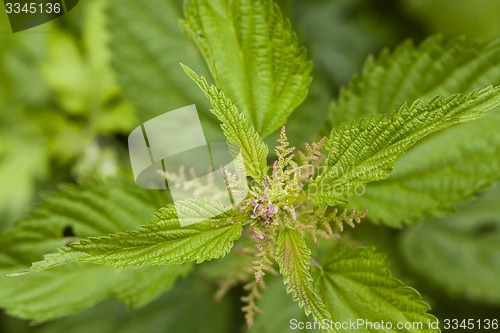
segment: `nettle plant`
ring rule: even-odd
[[[223,279],[216,297],[220,299],[232,287],[242,285],[247,294],[241,298],[248,327],[256,320],[266,280],[271,275],[281,275],[287,291],[304,311],[327,332],[354,332],[353,327],[337,327],[332,324],[353,321],[423,323],[403,330],[388,326],[381,329],[363,328],[363,332],[437,332],[436,320],[418,292],[391,276],[385,256],[343,235],[345,227],[372,222],[398,228],[447,211],[498,180],[498,135],[468,142],[460,136],[445,137],[443,155],[431,161],[417,158],[406,164],[418,170],[416,177],[387,178],[398,160],[420,140],[456,124],[480,118],[500,105],[500,56],[500,42],[482,46],[457,38],[446,42],[439,36],[429,38],[416,48],[410,41],[404,43],[391,52],[385,49],[377,58],[368,58],[360,77],[356,77],[340,94],[331,111],[332,133],[299,151],[289,144],[284,125],[288,116],[306,97],[311,80],[312,64],[287,20],[271,0],[185,1],[182,29],[196,44],[204,57],[214,80],[215,86],[183,64],[184,70],[208,98],[228,142],[239,147],[248,177],[249,189],[247,198],[233,209],[202,222],[181,227],[173,204],[166,204],[163,193],[143,190],[125,181],[62,187],[60,192],[50,196],[13,230],[5,232],[0,242],[6,256],[0,259],[2,271],[17,276],[2,278],[1,305],[14,315],[40,321],[60,317],[85,309],[110,296],[115,296],[133,307],[144,305],[174,285],[175,281],[193,270],[193,264],[218,259],[205,265]],[[212,200],[200,196],[186,201],[193,218],[210,215],[216,208]],[[274,157],[270,157],[263,137],[281,129]],[[448,142],[463,141],[465,149],[444,153]],[[146,221],[151,212],[162,206],[151,222],[136,228],[138,221]],[[35,261],[28,270],[22,270],[27,261]],[[58,252],[39,257],[62,245]]]

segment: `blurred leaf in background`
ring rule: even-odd
[[[170,332],[183,333],[203,332],[210,333],[235,333],[235,327],[241,326],[241,314],[238,307],[234,307],[234,297],[223,299],[217,302],[213,301],[214,287],[205,281],[194,277],[179,282],[174,289],[153,302],[144,307],[134,311],[127,310],[122,304],[113,300],[108,301],[77,315],[31,327],[26,322],[10,319],[6,320],[3,325],[0,320],[0,331],[22,333],[63,333],[67,332],[80,333],[96,332],[101,333],[137,333],[141,332],[160,333]]]
[[[197,89],[183,72],[180,62],[187,64],[199,73],[207,73],[203,59],[193,43],[183,34],[177,21],[182,17],[182,1],[169,0],[133,1],[109,0],[107,12],[109,19],[108,25],[111,35],[111,41],[112,61],[119,81],[123,87],[126,96],[137,109],[138,119],[142,122],[174,109],[195,103],[208,141],[223,140],[223,135],[215,118],[209,111],[209,105],[205,97]]]
[[[35,188],[35,182],[47,176],[49,172],[48,156],[44,148],[44,141],[38,128],[26,118],[24,111],[47,102],[49,97],[49,91],[41,76],[36,70],[35,63],[43,57],[45,50],[45,38],[35,32],[18,36],[12,35],[5,12],[1,10],[0,15],[0,182],[1,186],[0,195],[0,229],[6,226],[6,221],[10,221],[17,216],[31,199]]]
[[[426,33],[431,34],[438,32],[450,37],[462,35],[485,42],[500,37],[500,21],[498,18],[500,11],[500,2],[496,0],[478,0],[474,1],[466,0],[442,0],[438,1],[430,0],[403,0],[404,6],[408,14],[421,22],[426,28]]]
[[[476,201],[461,205],[458,215],[437,221],[430,221],[405,230],[400,244],[404,259],[412,271],[436,288],[444,290],[447,294],[457,297],[462,297],[475,301],[482,301],[489,304],[500,306],[500,285],[498,281],[500,273],[500,185],[482,194]]]
[[[68,163],[76,160],[73,170],[79,176],[108,176],[117,174],[119,167],[108,164],[118,164],[114,155],[115,161],[100,161],[101,165],[85,166],[94,155],[117,148],[105,146],[116,133],[125,135],[138,124],[134,109],[122,99],[120,87],[115,80],[110,61],[111,55],[108,48],[109,40],[105,10],[106,6],[104,2],[90,1],[76,11],[69,14],[80,18],[80,24],[75,30],[56,26],[47,36],[47,55],[38,65],[41,75],[51,91],[52,105],[45,109],[33,111],[30,115],[50,139],[47,148],[57,160]],[[67,20],[76,19],[69,16]]]
[[[70,177],[100,178],[118,174],[123,168],[124,150],[113,136],[117,134],[127,134],[136,124],[135,110],[122,100],[120,87],[115,81],[110,62],[107,28],[103,2],[89,1],[63,19],[16,34],[11,34],[5,12],[0,13],[0,61],[0,181],[2,185],[0,192],[0,229],[24,211],[31,200],[35,189],[40,186],[52,188],[55,184],[49,178],[64,180]]]

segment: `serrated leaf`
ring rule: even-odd
[[[314,182],[314,192],[318,193],[314,198],[315,203],[319,205],[334,205],[346,203],[348,197],[364,189],[365,183],[386,178],[392,170],[395,162],[411,147],[419,140],[431,133],[441,130],[455,124],[479,118],[492,109],[500,105],[500,87],[493,88],[489,87],[482,90],[473,92],[467,95],[458,94],[446,99],[435,98],[426,103],[418,101],[409,106],[405,105],[398,111],[392,114],[379,116],[371,119],[354,121],[350,123],[344,124],[332,132],[326,146],[329,152],[326,162],[326,167]]]
[[[481,89],[487,85],[500,85],[500,42],[496,41],[485,46],[468,42],[462,37],[456,38],[444,43],[442,36],[431,36],[417,47],[409,40],[399,45],[392,53],[386,48],[375,58],[369,57],[364,65],[361,77],[355,77],[345,89],[341,91],[338,101],[331,110],[331,117],[333,124],[337,125],[344,122],[379,114],[390,113],[397,109],[404,103],[411,103],[419,99],[427,100],[437,95],[448,96],[458,93],[468,93],[475,89]]]
[[[300,46],[288,20],[283,17],[278,7],[270,0],[218,0],[214,1],[190,0],[185,2],[183,28],[184,32],[195,42],[203,54],[217,85],[234,102],[238,109],[246,114],[261,136],[266,136],[281,126],[293,110],[303,101],[307,94],[307,89],[310,83],[311,62],[307,60],[305,49]]]
[[[214,86],[209,86],[204,77],[199,76],[190,69],[183,65],[185,71],[201,89],[211,102],[212,107],[211,111],[222,122],[221,126],[228,142],[237,145],[241,152],[247,174],[253,178],[259,181],[264,178],[267,172],[267,161],[268,149],[253,126],[243,114],[238,111],[238,110],[226,96]]]
[[[197,270],[202,276],[214,280],[222,281],[233,278],[244,280],[248,277],[247,272],[248,274],[247,268],[252,266],[253,257],[245,253],[244,249],[250,248],[255,245],[249,237],[240,237],[234,244],[234,250],[230,251],[224,258],[203,263],[203,265],[198,265]]]
[[[486,119],[452,128],[428,138],[411,149],[396,163],[394,172],[385,180],[372,183],[360,191],[361,196],[351,196],[349,204],[358,208],[370,208],[369,220],[398,228],[404,223],[413,223],[432,215],[443,215],[452,211],[456,203],[470,198],[481,189],[498,179],[500,158],[497,152],[500,141],[498,133],[498,116],[490,115]],[[367,115],[390,112],[404,102],[421,98],[425,99],[440,94],[447,96],[453,93],[466,92],[491,84],[500,85],[500,45],[498,41],[484,46],[468,42],[463,37],[444,42],[441,36],[433,36],[416,47],[409,41],[402,44],[391,53],[386,49],[375,59],[371,58],[366,62],[361,79],[356,77],[342,93],[332,115],[335,123]]]
[[[284,227],[278,235],[276,246],[276,261],[277,261],[286,286],[287,293],[293,293],[293,300],[297,302],[307,315],[312,314],[314,318],[318,323],[324,320],[330,320],[331,316],[321,299],[313,288],[313,280],[310,273],[310,265],[311,251],[307,246],[300,232],[290,227]],[[329,332],[339,332],[332,328],[327,330]]]
[[[491,190],[482,194],[478,200],[461,206],[459,210],[460,214],[443,220],[430,221],[408,228],[403,234],[400,244],[400,252],[403,256],[404,263],[414,272],[423,279],[423,283],[445,291],[452,295],[467,298],[476,301],[500,305],[500,286],[498,282],[500,275],[500,186]]]
[[[340,247],[322,260],[321,267],[316,269],[312,272],[315,283],[315,288],[330,312],[334,323],[360,323],[354,326],[348,325],[342,329],[342,333],[356,332],[375,333],[381,330],[371,328],[358,320],[374,323],[386,323],[384,332],[413,332],[417,333],[430,332],[440,332],[440,329],[429,329],[429,322],[434,323],[438,320],[427,312],[429,308],[416,290],[405,286],[398,280],[391,276],[384,255],[375,253],[371,248],[356,248]],[[396,328],[398,323],[413,325],[411,329]],[[417,328],[420,322],[423,328]],[[388,323],[393,324],[391,329]]]
[[[33,210],[30,216],[18,223],[16,227],[5,231],[0,236],[0,306],[12,315],[38,321],[43,321],[68,315],[79,312],[111,297],[116,297],[132,308],[141,306],[151,301],[173,285],[176,279],[187,274],[192,267],[188,264],[175,266],[153,267],[144,267],[137,269],[125,269],[118,271],[108,267],[85,264],[64,266],[48,271],[17,277],[7,277],[7,273],[26,268],[32,262],[40,259],[44,253],[50,252],[79,237],[95,236],[103,233],[124,231],[138,226],[140,222],[150,219],[159,206],[165,205],[167,199],[159,192],[141,190],[133,184],[112,182],[108,182],[100,185],[87,184],[79,187],[72,185],[62,186],[59,192],[46,197],[42,203]]]
[[[135,230],[99,237],[93,237],[69,244],[66,248],[59,249],[58,253],[45,255],[43,261],[33,263],[30,271],[38,271],[73,262],[102,264],[118,268],[131,267],[179,264],[190,262],[200,263],[204,261],[220,258],[227,254],[232,247],[234,241],[240,237],[242,229],[241,224],[231,221],[231,212],[227,212],[216,217],[189,226],[181,227],[177,218],[177,212],[175,206],[171,204],[161,210],[154,221]],[[200,198],[189,200],[197,208],[189,211],[196,216],[209,216],[213,211],[213,201]],[[209,214],[201,214],[200,209],[206,210]],[[221,212],[218,206],[215,211]]]
[[[448,129],[419,143],[402,157],[395,165],[394,170],[386,180],[371,183],[367,186],[366,191],[362,196],[354,196],[349,199],[349,205],[360,209],[370,207],[369,219],[373,222],[393,227],[400,227],[406,223],[415,223],[434,216],[443,216],[454,212],[456,203],[472,199],[476,193],[500,179],[500,114],[496,111],[481,119]]]

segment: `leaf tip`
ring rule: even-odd
[[[180,65],[184,71],[189,77],[193,78],[197,77],[197,75],[191,68],[186,65],[182,63],[180,63]]]

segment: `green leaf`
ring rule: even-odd
[[[494,112],[481,119],[451,128],[427,139],[418,144],[404,155],[395,165],[395,169],[386,180],[370,183],[363,196],[354,196],[349,199],[349,205],[359,209],[369,207],[370,211],[369,215],[370,221],[393,227],[400,227],[405,223],[415,223],[434,216],[443,216],[455,211],[455,204],[473,198],[476,193],[493,183],[500,180],[500,137],[498,129],[500,128],[500,112]]]
[[[209,86],[204,77],[200,77],[190,69],[183,65],[185,71],[201,89],[210,100],[212,107],[211,111],[222,122],[221,126],[228,142],[237,145],[241,150],[247,174],[256,180],[260,180],[264,178],[267,172],[267,163],[266,158],[268,154],[268,149],[253,126],[243,114],[238,111],[238,110],[226,96],[214,86]]]
[[[225,281],[232,278],[243,281],[248,278],[248,267],[252,267],[252,261],[255,260],[253,256],[249,255],[243,250],[253,247],[254,245],[253,241],[248,237],[240,237],[234,244],[233,249],[223,258],[203,263],[203,265],[197,265],[197,270],[203,277],[218,281]]]
[[[409,287],[404,286],[400,281],[391,276],[384,255],[375,253],[371,248],[356,248],[340,247],[323,260],[320,268],[315,268],[312,273],[315,281],[315,289],[328,308],[335,323],[349,323],[353,321],[360,326],[347,326],[341,332],[380,332],[381,330],[369,328],[365,323],[387,323],[383,332],[413,332],[417,333],[430,332],[440,332],[440,329],[429,329],[429,322],[434,323],[438,320],[427,312],[429,307],[421,298],[417,291]],[[411,329],[397,329],[397,323],[416,325]],[[422,329],[415,328],[421,323]],[[388,322],[393,325],[392,329],[388,326]]]
[[[480,190],[498,179],[500,161],[498,128],[499,124],[498,111],[484,119],[454,127],[428,138],[411,149],[395,164],[395,169],[388,179],[372,183],[358,193],[363,196],[351,196],[349,204],[359,209],[370,207],[369,217],[371,221],[398,228],[404,223],[413,223],[430,216],[443,215],[452,211],[456,203],[469,199]],[[426,99],[439,94],[447,96],[453,93],[466,92],[491,84],[500,85],[500,43],[496,42],[483,46],[466,42],[464,38],[457,38],[445,43],[441,37],[435,36],[428,39],[417,48],[410,42],[403,43],[392,53],[385,49],[376,60],[370,58],[365,65],[362,77],[354,79],[342,93],[333,113],[334,123],[372,114],[389,113],[404,102],[421,98]]]
[[[361,77],[355,77],[349,84],[347,88],[341,91],[338,101],[331,110],[331,120],[335,124],[379,114],[390,113],[399,108],[404,103],[411,103],[419,99],[428,100],[438,95],[447,96],[458,93],[468,93],[476,89],[480,89],[489,85],[500,85],[500,42],[496,41],[485,46],[468,42],[462,37],[453,39],[448,42],[444,42],[442,37],[434,36],[427,39],[419,46],[415,47],[411,41],[404,42],[391,53],[388,49],[383,50],[376,59],[372,57],[368,58],[363,68]]]
[[[280,268],[280,272],[283,276],[287,292],[293,294],[293,300],[297,302],[307,315],[312,314],[314,318],[318,323],[324,320],[330,320],[331,316],[321,299],[313,288],[313,280],[310,273],[310,264],[311,252],[307,246],[300,232],[287,226],[281,230],[277,238],[276,251],[276,260]],[[334,329],[330,329],[329,332],[339,332]]]
[[[136,106],[139,120],[144,121],[168,111],[188,105],[195,104],[199,107],[203,126],[209,136],[213,139],[219,138],[216,119],[208,113],[200,110],[208,110],[206,100],[197,93],[178,65],[182,60],[198,70],[206,71],[202,57],[197,53],[196,48],[189,39],[184,36],[178,25],[178,20],[182,15],[182,7],[181,2],[174,0],[153,0],[145,2],[125,2],[118,0],[112,0],[108,6],[109,26],[111,33],[111,43],[112,59],[118,80],[123,87],[125,95]],[[133,24],[140,16],[142,24]]]
[[[25,268],[32,262],[40,259],[44,253],[50,252],[80,237],[96,236],[103,233],[124,231],[138,226],[140,222],[150,219],[159,206],[164,205],[167,201],[161,192],[147,191],[137,188],[135,184],[109,182],[99,185],[87,184],[81,187],[73,186],[63,186],[60,191],[45,198],[43,203],[33,209],[31,215],[11,229],[0,234],[0,304],[9,314],[28,319],[43,321],[68,315],[79,312],[111,297],[116,297],[132,308],[141,306],[151,301],[173,285],[176,279],[187,274],[191,267],[188,263],[184,265],[115,270],[109,267],[86,264],[64,266],[48,271],[16,277],[6,277],[8,273]]]
[[[497,281],[500,274],[500,208],[498,204],[500,200],[500,186],[482,194],[478,200],[461,206],[459,212],[456,216],[442,220],[434,221],[429,221],[405,230],[400,246],[404,261],[418,276],[423,278],[423,283],[445,291],[454,296],[464,297],[476,301],[500,305],[500,286]]]
[[[300,46],[288,20],[283,17],[278,7],[270,0],[218,0],[214,1],[190,0],[185,2],[185,19],[182,23],[183,30],[197,45],[203,54],[217,85],[234,102],[238,109],[246,114],[261,136],[266,136],[281,126],[294,109],[303,101],[307,94],[307,89],[310,83],[311,62],[307,60],[305,49]]]
[[[218,217],[210,218],[203,222],[181,227],[177,218],[177,212],[175,206],[171,204],[161,210],[154,221],[135,230],[101,237],[93,237],[69,244],[66,248],[59,249],[58,253],[45,255],[43,261],[33,263],[31,271],[40,271],[63,264],[74,262],[103,264],[117,268],[130,267],[178,264],[189,262],[200,263],[207,260],[215,259],[225,256],[232,247],[234,241],[240,237],[242,229],[241,224],[231,221],[231,212],[226,212]],[[213,201],[201,199],[188,200],[192,209],[188,210],[193,214],[185,218],[194,218],[207,215],[200,212],[201,209],[211,214]],[[220,212],[220,206],[214,210]]]
[[[318,194],[313,198],[317,205],[334,205],[346,203],[349,196],[363,191],[366,183],[386,178],[392,170],[395,162],[412,146],[419,140],[427,135],[455,124],[475,119],[480,117],[500,104],[500,87],[489,87],[482,90],[473,92],[467,95],[459,94],[443,99],[437,97],[426,103],[418,101],[409,106],[405,105],[398,111],[389,115],[383,115],[366,120],[360,120],[345,124],[332,132],[327,144],[327,148],[329,152],[326,162],[326,168],[316,179],[313,186],[313,191]]]

